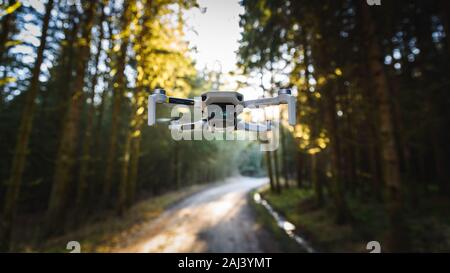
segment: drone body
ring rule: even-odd
[[[291,89],[281,89],[278,93],[277,97],[244,101],[243,95],[237,92],[217,91],[206,92],[201,95],[201,100],[187,99],[168,97],[163,89],[156,89],[153,94],[149,96],[148,103],[148,125],[151,126],[156,123],[156,104],[166,104],[192,106],[201,110],[202,114],[202,118],[192,123],[188,123],[180,124],[178,119],[171,120],[170,128],[184,131],[189,130],[201,129],[207,127],[211,130],[240,130],[261,132],[264,131],[270,131],[272,126],[270,124],[257,124],[241,121],[237,118],[244,108],[257,108],[263,106],[267,106],[284,104],[288,104],[288,120],[290,125],[295,125],[296,121],[296,101],[295,97],[291,95]]]

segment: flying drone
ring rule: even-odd
[[[219,91],[212,91],[201,94],[200,99],[191,99],[179,98],[167,96],[165,89],[157,88],[148,99],[148,125],[152,126],[158,121],[170,121],[169,128],[183,131],[187,131],[206,128],[210,130],[239,130],[259,132],[266,132],[271,130],[273,125],[269,120],[264,123],[250,123],[238,119],[238,115],[242,112],[244,108],[258,108],[264,106],[271,106],[283,104],[288,104],[288,123],[293,126],[296,124],[296,99],[291,93],[291,89],[280,89],[276,97],[256,99],[254,100],[244,100],[243,95],[237,92]],[[201,110],[201,119],[193,122],[185,123],[180,123],[181,117],[166,119],[156,119],[156,104],[165,104],[191,106]]]

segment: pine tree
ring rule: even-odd
[[[52,187],[44,227],[41,235],[45,237],[53,233],[58,232],[58,225],[62,217],[62,213],[68,202],[67,197],[69,186],[73,180],[72,173],[75,163],[77,155],[78,136],[80,123],[80,118],[84,100],[84,91],[83,91],[87,65],[90,57],[90,46],[92,34],[91,33],[96,14],[97,2],[90,2],[85,5],[85,20],[82,29],[82,35],[78,42],[79,50],[79,54],[76,65],[76,76],[74,80],[73,90],[70,90],[69,102],[65,116],[57,155]]]
[[[22,181],[22,179],[28,152],[28,146],[30,139],[31,131],[33,127],[33,120],[36,107],[35,100],[39,91],[39,78],[41,71],[41,65],[44,59],[44,51],[46,47],[48,29],[54,2],[53,0],[49,0],[46,6],[45,13],[42,24],[42,33],[40,39],[40,44],[37,50],[37,55],[30,82],[29,90],[27,91],[26,98],[17,135],[17,139],[10,176],[8,183],[8,188],[1,220],[0,231],[0,251],[7,251],[10,247],[13,222],[14,222]]]

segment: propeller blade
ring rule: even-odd
[[[173,121],[176,121],[180,119],[180,117],[177,117],[173,118],[160,118],[156,119],[156,122],[159,123],[169,123]]]

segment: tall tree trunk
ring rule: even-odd
[[[131,113],[134,117],[134,122],[131,123],[131,127],[127,137],[130,139],[130,146],[129,175],[127,178],[127,206],[130,206],[134,200],[139,161],[140,155],[140,147],[142,136],[142,131],[143,119],[145,96],[146,95],[145,91],[141,90],[136,94],[135,99],[135,104],[134,111]],[[139,89],[144,89],[143,87]]]
[[[119,195],[117,210],[118,214],[122,215],[125,210],[132,202],[131,198],[133,189],[134,188],[131,184],[130,175],[131,167],[130,161],[133,159],[138,160],[132,157],[133,147],[133,139],[138,136],[135,134],[140,134],[140,115],[137,113],[140,107],[139,100],[137,93],[136,92],[132,102],[132,109],[129,117],[128,128],[124,146],[123,150],[124,150],[122,158],[121,172],[121,176],[118,189]],[[175,152],[178,153],[178,149],[175,149]]]
[[[119,51],[117,65],[117,72],[114,85],[113,102],[113,107],[111,121],[110,139],[109,144],[103,190],[102,199],[104,204],[108,201],[111,194],[114,171],[116,163],[118,141],[119,135],[119,119],[121,112],[122,101],[125,94],[126,85],[125,70],[127,58],[127,50],[130,42],[129,31],[129,26],[131,18],[130,10],[132,1],[124,1],[123,6],[123,12],[121,22],[121,28],[123,35],[122,34],[121,45]]]
[[[141,42],[136,49],[136,55],[139,56],[138,65],[143,69],[138,69],[138,74],[137,78],[141,79],[138,83],[133,98],[132,108],[130,120],[130,126],[127,137],[124,154],[129,155],[128,159],[123,161],[122,171],[127,173],[127,176],[122,175],[122,179],[127,179],[122,184],[125,189],[121,189],[126,191],[126,206],[129,207],[133,203],[135,194],[138,165],[140,153],[141,133],[141,129],[143,121],[144,106],[147,94],[145,90],[149,89],[143,85],[148,76],[146,72],[147,70],[145,66],[147,65],[149,51],[147,43]],[[142,27],[140,33],[138,34],[137,41],[144,41],[152,38],[148,36],[151,35],[149,27],[149,21],[153,12],[152,6],[153,0],[148,0],[145,4],[144,12],[141,20],[142,22]]]
[[[118,215],[123,215],[124,211],[125,211],[128,200],[127,201],[128,193],[127,191],[128,187],[127,183],[128,181],[129,168],[130,154],[132,137],[132,133],[128,133],[125,140],[124,148],[124,152],[121,158],[121,175],[119,183],[118,192],[118,197],[117,208],[116,208]],[[130,124],[129,126],[132,127],[131,122],[135,114],[131,113]],[[132,131],[131,127],[128,131]]]
[[[80,23],[77,19],[80,16],[76,6],[72,6],[69,10],[68,15],[64,23],[70,26],[64,30],[64,36],[67,42],[62,45],[61,52],[61,59],[60,70],[55,77],[57,86],[64,86],[65,90],[72,90],[75,68],[74,66],[76,53],[76,41],[78,38]],[[59,92],[61,88],[48,88],[43,95],[42,109],[46,109],[49,107],[53,107],[52,111],[45,111],[43,114],[43,120],[55,120],[55,127],[59,129],[62,125],[67,102],[71,92]]]
[[[289,170],[287,161],[286,140],[286,134],[285,134],[283,126],[280,127],[281,139],[281,148],[280,155],[282,159],[282,166],[281,171],[282,169],[282,175],[284,179],[284,186],[287,188],[289,188]]]
[[[271,191],[276,191],[276,186],[274,180],[272,165],[272,161],[269,150],[265,152],[266,166],[268,173],[269,178],[270,186]]]
[[[366,90],[366,94],[368,102],[368,109],[366,110],[366,114],[368,117],[368,121],[365,128],[367,133],[368,152],[369,168],[371,176],[371,187],[374,193],[375,199],[381,201],[382,199],[382,195],[383,183],[381,166],[380,145],[379,136],[377,132],[378,124],[379,123],[377,118],[379,109],[375,108],[376,102],[376,98],[372,91],[373,89],[369,83],[365,79],[370,77],[370,73],[367,72],[368,69],[364,69],[362,74],[362,78],[361,80],[363,89]],[[368,67],[367,63],[364,65]]]
[[[174,150],[175,154],[174,159],[174,165],[175,183],[176,189],[180,189],[181,183],[181,167],[180,144],[178,141],[175,141]],[[206,181],[204,182],[209,182],[211,178],[210,171],[209,167],[207,170],[206,177]]]
[[[281,193],[280,173],[279,166],[279,159],[278,155],[277,150],[273,151],[272,150],[274,165],[275,183],[275,188],[277,193]]]
[[[402,205],[401,180],[398,155],[397,152],[397,145],[395,142],[395,135],[393,123],[393,115],[390,100],[388,81],[383,62],[383,55],[376,32],[376,26],[373,20],[367,3],[360,2],[360,9],[362,21],[364,29],[366,45],[368,56],[368,66],[375,92],[378,98],[379,113],[379,128],[383,175],[384,181],[386,185],[388,193],[388,209],[391,226],[391,232],[389,240],[389,248],[393,251],[404,250],[406,242],[404,224],[402,217]]]
[[[46,7],[40,39],[40,44],[38,48],[36,61],[32,72],[32,76],[29,89],[27,93],[19,127],[16,145],[8,185],[2,217],[0,220],[0,251],[7,251],[10,247],[12,228],[16,212],[19,195],[22,182],[22,178],[28,151],[28,146],[33,125],[33,119],[36,106],[35,102],[39,89],[39,78],[41,70],[41,64],[43,63],[49,24],[54,2],[53,0],[49,0]]]
[[[83,88],[87,65],[89,61],[90,55],[91,32],[95,17],[96,5],[96,1],[90,1],[86,7],[86,19],[82,28],[82,36],[79,42],[80,49],[76,67],[76,76],[70,98],[70,100],[65,117],[57,156],[52,188],[46,216],[44,228],[41,235],[45,237],[59,231],[57,229],[62,217],[62,213],[67,204],[67,195],[71,181],[73,181],[72,173],[76,159],[77,143],[81,112],[84,100]]]
[[[449,191],[449,186],[447,168],[448,162],[446,150],[441,148],[446,146],[446,140],[442,128],[446,127],[443,116],[445,116],[445,111],[442,111],[441,101],[440,97],[435,95],[435,92],[426,92],[424,107],[424,115],[435,121],[431,123],[428,129],[429,141],[431,145],[434,159],[434,173],[439,187],[442,193],[446,195]],[[416,17],[417,44],[423,54],[419,55],[416,62],[419,67],[423,67],[423,75],[421,85],[425,91],[428,88],[430,80],[434,79],[434,71],[428,68],[428,63],[432,63],[436,60],[428,53],[433,51],[435,44],[430,33],[434,32],[431,15],[426,15],[427,14],[432,12],[428,10],[424,10],[425,16],[423,13]],[[442,8],[446,6],[447,10],[442,11],[444,27],[448,27],[447,17],[450,4],[446,1],[447,4],[442,3]]]
[[[112,71],[114,54],[113,49],[115,45],[113,38],[112,16],[110,11],[106,20],[108,29],[108,35],[107,39],[110,41],[108,49],[108,58],[105,64],[109,69],[106,74],[107,75],[106,80],[107,84],[102,91],[101,100],[100,104],[97,109],[97,118],[96,129],[97,135],[95,139],[95,143],[94,147],[104,147],[104,145],[100,145],[104,142],[104,136],[101,134],[102,130],[104,116],[107,103],[108,93],[109,90],[112,89],[113,84],[113,80],[111,76]],[[101,168],[102,167],[100,163],[102,156],[99,150],[96,156],[96,168]],[[112,5],[116,2],[113,0],[111,0]]]
[[[128,204],[131,205],[133,201],[134,203],[137,186],[137,182],[138,170],[140,154],[140,149],[142,136],[140,134],[139,136],[134,138],[132,144],[132,148],[130,164],[130,173],[128,187],[128,199],[130,203]]]
[[[94,118],[96,108],[94,104],[95,94],[95,88],[97,84],[99,71],[98,67],[99,63],[100,57],[102,50],[101,48],[104,35],[104,30],[102,25],[105,18],[104,4],[100,4],[100,10],[101,14],[98,25],[99,29],[99,34],[97,46],[97,51],[94,60],[95,71],[92,76],[91,83],[91,88],[90,105],[88,106],[86,124],[83,143],[82,148],[81,163],[79,175],[77,192],[76,207],[80,208],[85,201],[88,184],[87,183],[89,168],[92,161],[91,148],[92,145]]]
[[[336,222],[341,224],[347,222],[351,217],[347,204],[345,199],[344,192],[342,181],[342,175],[339,161],[341,157],[340,146],[336,117],[336,104],[335,97],[336,93],[333,86],[328,91],[328,95],[324,99],[326,104],[324,108],[325,112],[325,122],[329,131],[330,141],[329,147],[330,151],[331,167],[331,171],[332,175],[331,180],[332,181],[331,186],[332,195],[336,206],[337,215]]]
[[[302,188],[303,186],[303,172],[304,164],[305,166],[303,159],[303,154],[300,149],[300,148],[297,147],[296,156],[297,162],[297,166],[296,170],[297,170],[296,178],[297,182],[297,186],[298,188]]]
[[[319,207],[323,206],[324,199],[323,198],[323,188],[322,181],[319,176],[318,165],[318,160],[319,154],[312,154],[310,155],[311,161],[311,182],[313,187],[316,194],[317,202],[317,204]]]

